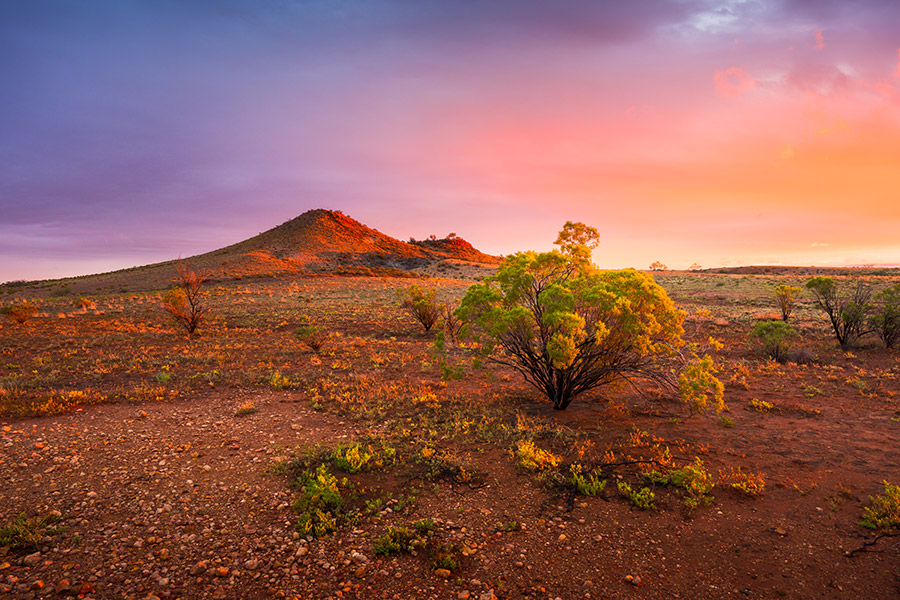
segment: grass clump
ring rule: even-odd
[[[19,324],[24,324],[33,316],[38,312],[38,308],[35,304],[25,301],[1,307],[0,308],[0,314],[4,315],[7,318]]]
[[[410,545],[415,536],[409,528],[400,526],[401,527],[388,526],[386,533],[376,539],[373,545],[373,553],[377,556],[388,556],[392,554],[404,553],[409,552],[413,549]]]
[[[871,529],[900,527],[900,486],[891,484],[884,480],[884,495],[869,496],[869,505],[864,508],[860,524],[864,527]]]
[[[570,466],[570,480],[574,489],[578,494],[589,497],[596,497],[604,491],[607,485],[607,480],[600,478],[600,474],[597,471],[591,470],[585,474],[583,464],[576,462]]]
[[[724,484],[748,496],[759,496],[765,491],[765,479],[762,473],[745,473],[739,468],[733,469],[728,473],[720,476],[720,481]]]
[[[774,407],[773,403],[767,401],[763,401],[756,398],[752,398],[749,402],[749,407],[754,410],[761,413],[767,413],[771,411]]]

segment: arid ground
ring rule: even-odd
[[[728,411],[692,416],[685,405],[649,389],[607,388],[580,396],[567,411],[555,411],[512,370],[474,362],[464,345],[450,344],[439,353],[432,335],[398,307],[396,291],[413,283],[436,288],[441,301],[456,302],[480,270],[460,264],[425,279],[288,275],[208,283],[209,316],[196,337],[188,338],[161,308],[159,291],[77,290],[7,286],[0,304],[30,296],[40,311],[24,324],[5,319],[0,330],[0,526],[18,525],[20,543],[0,548],[0,597],[173,598],[797,598],[890,598],[900,596],[900,540],[891,529],[868,530],[859,524],[870,497],[884,493],[884,481],[900,484],[900,355],[865,337],[861,347],[842,353],[810,296],[802,296],[794,320],[805,360],[780,364],[767,359],[748,345],[748,331],[757,320],[778,317],[772,290],[780,283],[803,284],[802,274],[658,273],[656,279],[686,313],[687,339],[716,357]],[[684,489],[649,478],[651,471],[690,467],[705,474],[712,490]],[[299,324],[317,323],[329,336],[317,354],[293,335]],[[310,494],[319,484],[338,495],[320,518]],[[573,473],[594,471],[593,497],[574,484]],[[654,494],[651,507],[626,498],[625,485]],[[320,526],[321,537],[296,527],[304,519]],[[891,277],[868,277],[875,288],[898,283]]]

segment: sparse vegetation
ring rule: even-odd
[[[16,552],[27,552],[36,550],[45,544],[44,539],[56,534],[56,526],[62,517],[57,510],[42,517],[35,517],[29,518],[26,513],[20,513],[14,516],[12,520],[0,527],[0,546]]]
[[[869,497],[869,504],[863,508],[863,514],[860,524],[869,529],[900,527],[900,486],[883,481],[884,494]]]
[[[882,341],[886,348],[893,348],[900,338],[900,285],[895,285],[876,294],[873,299],[873,312],[869,320],[869,325]]]
[[[3,314],[6,318],[19,324],[23,324],[30,320],[38,311],[38,306],[31,302],[24,301],[0,307],[0,314]]]

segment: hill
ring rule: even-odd
[[[202,274],[210,281],[223,281],[284,275],[381,275],[450,274],[464,265],[477,268],[492,267],[500,262],[500,258],[482,253],[461,238],[455,236],[418,242],[403,242],[367,226],[339,211],[322,209],[314,209],[249,239],[209,252],[184,259],[190,268]],[[162,289],[170,285],[175,273],[174,260],[100,274],[38,282],[17,282],[0,286],[8,291],[25,292],[34,291],[52,294],[139,291]]]

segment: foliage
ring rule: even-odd
[[[798,287],[783,284],[776,287],[775,292],[775,296],[781,312],[783,321],[787,322],[792,312],[797,296],[802,290]]]
[[[400,301],[402,307],[421,323],[425,331],[429,331],[440,318],[442,310],[442,306],[436,302],[435,298],[436,292],[434,289],[424,289],[417,285],[411,285],[409,288],[397,291]]]
[[[238,417],[245,416],[256,413],[259,409],[257,407],[252,401],[248,400],[241,403],[235,413],[235,416]]]
[[[769,320],[757,322],[750,332],[750,339],[765,355],[781,363],[787,360],[791,342],[796,336],[796,332],[793,327],[784,321]]]
[[[560,247],[561,252],[578,260],[589,261],[591,251],[599,246],[599,235],[596,228],[577,222],[567,221],[560,232],[554,244]]]
[[[600,479],[600,475],[597,471],[591,470],[585,475],[582,463],[575,462],[570,467],[571,483],[577,493],[589,497],[595,497],[604,491],[607,485],[607,480]]]
[[[406,552],[410,552],[410,543],[414,538],[413,533],[406,527],[400,527],[388,526],[386,533],[376,539],[373,545],[373,553],[377,556],[387,556],[393,554]]]
[[[559,465],[561,459],[550,451],[546,451],[535,446],[534,442],[530,440],[521,440],[517,443],[516,450],[516,455],[519,465],[529,471],[538,472],[544,471],[555,468]]]
[[[394,464],[396,460],[396,449],[383,444],[381,448],[374,448],[370,445],[363,446],[356,442],[345,445],[339,444],[332,453],[332,460],[335,467],[341,470],[352,474],[364,470],[372,470],[381,469],[388,465]]]
[[[0,547],[5,547],[15,551],[30,551],[38,549],[46,536],[56,533],[54,525],[60,521],[60,514],[55,511],[43,517],[28,518],[25,512],[19,513],[8,523],[0,527]]]
[[[33,303],[26,301],[4,306],[0,309],[0,313],[19,324],[24,324],[38,311],[38,307]]]
[[[665,271],[669,268],[662,262],[657,260],[650,264],[649,270],[654,271]]]
[[[749,407],[754,410],[761,413],[767,413],[774,408],[774,404],[770,402],[766,401],[762,401],[756,398],[752,398],[749,402]]]
[[[870,290],[864,286],[862,281],[857,281],[855,287],[846,295],[838,294],[837,286],[831,278],[818,276],[808,281],[805,286],[815,295],[817,305],[829,318],[834,333],[842,349],[846,350],[852,347],[863,333],[866,312],[871,294]]]
[[[687,364],[682,370],[679,376],[679,395],[692,410],[699,413],[704,412],[710,403],[717,414],[725,408],[724,399],[724,385],[715,376],[717,369],[712,358],[707,354],[700,358],[696,358]]]
[[[302,535],[312,535],[316,537],[322,537],[336,530],[339,524],[340,512],[345,502],[341,489],[349,486],[347,479],[339,480],[329,471],[327,465],[321,463],[315,471],[305,471],[298,477],[297,484],[302,488],[302,495],[294,502],[294,508],[300,511],[301,515],[296,524],[296,529]]]
[[[730,472],[721,476],[721,482],[742,493],[749,496],[759,496],[765,491],[765,480],[762,473],[744,473],[740,468],[734,469],[732,468]]]
[[[900,339],[900,283],[875,294],[873,307],[874,311],[869,321],[869,325],[876,333],[887,348],[892,348]]]
[[[506,258],[495,275],[469,288],[457,312],[483,352],[496,362],[512,367],[551,401],[555,409],[565,409],[580,393],[621,380],[648,379],[662,385],[674,386],[668,362],[683,344],[683,312],[676,308],[666,293],[649,275],[635,270],[601,271],[586,260],[586,246],[570,243],[571,235],[563,241],[568,244],[568,252],[519,252]]]
[[[887,481],[883,481],[885,495],[869,496],[869,505],[863,508],[863,513],[860,525],[870,529],[900,527],[900,486],[891,484]]]
[[[203,294],[201,287],[205,279],[187,267],[183,260],[179,260],[176,264],[177,276],[176,285],[163,295],[163,308],[172,316],[175,321],[185,329],[189,336],[193,335],[204,319],[209,309],[203,304]]]
[[[294,333],[295,337],[315,354],[319,354],[323,348],[331,340],[331,334],[323,327],[310,322],[309,318],[304,316],[303,321],[297,328]]]
[[[647,475],[648,479],[656,483],[673,486],[685,491],[685,504],[690,508],[696,508],[702,504],[710,504],[714,498],[709,494],[715,486],[712,475],[705,469],[701,460],[697,458],[694,463],[689,464],[680,469],[671,469],[664,473],[659,471],[653,471]]]
[[[643,487],[636,492],[626,481],[618,481],[617,486],[619,492],[623,496],[633,505],[642,510],[648,510],[655,509],[655,495],[648,487]]]

